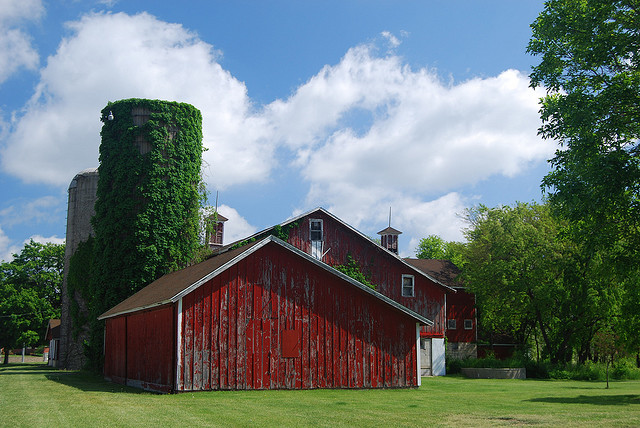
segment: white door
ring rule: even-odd
[[[435,376],[443,376],[446,374],[445,353],[445,345],[444,338],[432,338],[432,374]]]
[[[420,338],[420,356],[421,368],[420,372],[421,376],[432,376],[432,355],[431,351],[432,345],[430,338]]]

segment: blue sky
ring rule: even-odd
[[[530,0],[368,1],[82,1],[0,0],[0,258],[7,260],[29,240],[62,242],[65,237],[67,189],[76,172],[98,165],[99,111],[110,101],[133,97],[174,100],[194,104],[203,114],[205,157],[203,174],[213,202],[218,191],[221,214],[227,216],[226,241],[235,240],[321,205],[371,237],[387,225],[390,206],[393,212],[392,226],[401,231],[401,255],[412,256],[420,238],[435,233],[448,240],[462,240],[464,209],[482,203],[491,206],[541,200],[540,181],[557,146],[538,137],[538,98],[543,94],[528,88],[528,73],[536,60],[525,53],[531,24],[543,8],[543,2]]]

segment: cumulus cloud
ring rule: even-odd
[[[13,260],[13,254],[17,252],[17,247],[11,245],[12,241],[5,233],[3,229],[0,226],[0,261],[4,262],[8,262]]]
[[[51,196],[45,196],[31,200],[26,199],[17,201],[0,211],[0,220],[5,227],[11,227],[22,224],[51,222],[60,220],[60,218],[64,218],[64,214],[66,210],[66,205],[59,197]]]
[[[30,36],[23,30],[22,26],[31,21],[38,21],[44,13],[44,8],[40,0],[0,0],[0,84],[7,80],[10,76],[21,69],[35,70],[39,63],[39,56],[36,50],[32,45]]]
[[[211,186],[216,188],[263,179],[273,165],[273,147],[263,138],[265,122],[253,115],[245,86],[221,67],[217,61],[217,51],[180,25],[163,22],[146,13],[136,15],[102,13],[88,15],[67,24],[71,34],[60,43],[56,53],[49,58],[35,92],[21,115],[14,122],[2,153],[2,169],[28,182],[66,185],[76,172],[97,164],[100,126],[98,115],[107,102],[132,97],[165,99],[191,103],[203,112],[204,145],[211,150],[205,153],[205,177]]]
[[[356,225],[363,224],[377,212],[385,212],[382,201],[393,201],[415,215],[414,222],[432,218],[425,209],[434,209],[442,196],[496,175],[511,177],[550,157],[555,149],[554,143],[538,138],[538,96],[529,86],[527,76],[516,70],[508,70],[495,77],[473,79],[458,83],[444,83],[435,71],[426,69],[412,70],[396,56],[377,57],[373,46],[364,45],[351,49],[335,66],[326,66],[288,99],[274,102],[267,111],[277,137],[297,154],[296,165],[310,186],[306,204],[331,206]],[[443,234],[461,238],[460,234],[447,229]]]
[[[221,205],[218,209],[219,213],[228,219],[224,225],[224,245],[240,240],[257,232],[257,228],[249,223],[246,219],[239,214],[237,210],[226,205]]]
[[[553,155],[554,143],[538,138],[538,95],[529,87],[526,75],[510,69],[497,76],[445,83],[434,69],[413,69],[392,52],[402,41],[390,32],[381,33],[383,44],[390,49],[381,55],[375,45],[361,45],[350,49],[336,65],[326,65],[288,97],[260,107],[253,106],[245,86],[219,65],[220,52],[181,25],[164,22],[148,14],[94,13],[68,24],[69,34],[43,67],[33,96],[9,125],[9,133],[3,136],[1,168],[27,182],[66,186],[77,171],[97,165],[100,125],[98,114],[108,101],[134,97],[166,99],[191,103],[202,111],[205,147],[203,173],[210,190],[266,181],[285,156],[295,159],[285,167],[296,169],[307,186],[306,196],[291,195],[302,200],[300,209],[322,205],[361,230],[384,225],[391,205],[395,213],[393,225],[405,233],[404,255],[411,255],[419,237],[435,233],[449,240],[461,240],[462,221],[457,216],[469,202],[462,189],[493,176],[512,177]],[[225,243],[242,238],[257,230],[232,207],[222,206],[219,211],[230,219],[225,226]]]
[[[19,254],[27,243],[28,243],[32,240],[39,243],[46,244],[46,243],[61,244],[65,244],[65,239],[55,236],[46,237],[39,235],[33,235],[23,241],[21,246],[16,245],[12,245],[12,241],[5,233],[1,227],[0,230],[0,262],[11,262],[14,258],[13,254]]]

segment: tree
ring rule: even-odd
[[[461,243],[453,241],[446,241],[437,235],[431,235],[421,239],[415,251],[416,253],[416,257],[420,259],[433,259],[448,260],[460,267],[465,263],[462,254],[464,245]]]
[[[546,321],[551,299],[558,287],[557,265],[560,257],[555,238],[557,234],[557,224],[552,221],[544,206],[519,204],[515,207],[488,208],[482,205],[469,211],[466,217],[471,226],[465,233],[468,240],[467,251],[468,264],[462,273],[476,295],[481,325],[491,331],[505,333],[513,337],[523,346],[540,320]]]
[[[623,242],[637,251],[640,236],[640,150],[638,140],[640,136],[640,11],[640,0],[551,0],[532,26],[533,34],[528,46],[528,52],[542,57],[540,64],[534,67],[530,77],[532,87],[545,86],[548,91],[541,104],[542,126],[539,131],[543,137],[557,139],[562,146],[551,161],[554,168],[544,179],[543,184],[550,192],[551,200],[572,223],[574,227],[593,246],[613,245],[625,237]]]
[[[549,193],[549,199],[558,213],[569,220],[569,231],[582,246],[582,250],[589,260],[600,259],[626,289],[624,296],[638,296],[640,284],[633,279],[640,252],[640,0],[550,0],[532,26],[533,32],[527,51],[542,58],[530,75],[532,87],[545,86],[547,94],[541,101],[542,137],[557,139],[561,146],[551,161],[553,169],[543,180],[543,186]],[[631,338],[640,336],[638,327],[624,335]]]
[[[603,358],[606,363],[606,389],[609,389],[609,369],[610,365],[619,351],[617,344],[617,337],[611,328],[604,328],[596,333],[593,338],[593,346],[599,357]]]
[[[530,337],[541,337],[545,352],[553,363],[570,361],[576,349],[584,360],[589,356],[591,339],[602,323],[612,318],[618,309],[619,288],[615,286],[600,257],[586,257],[583,250],[564,233],[566,223],[553,216],[549,205],[519,203],[512,207],[489,208],[482,206],[469,210],[467,217],[471,227],[465,232],[468,240],[466,251],[467,263],[463,270],[463,275],[476,295],[481,325],[491,331],[508,333],[524,347]]]
[[[24,345],[33,345],[41,341],[47,319],[60,317],[60,294],[64,253],[64,245],[36,243],[32,240],[27,243],[19,254],[14,254],[14,260],[0,265],[0,348],[5,348],[5,355],[4,364],[8,363],[8,353],[10,349]]]
[[[41,243],[30,240],[23,248],[19,254],[15,254],[12,262],[3,264],[2,268],[5,273],[7,280],[15,284],[19,284],[21,288],[29,288],[35,290],[38,296],[48,301],[53,309],[60,310],[61,302],[61,293],[65,248],[65,244]]]

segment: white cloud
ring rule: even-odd
[[[4,232],[2,228],[0,228],[0,261],[5,262],[10,262],[14,259],[13,255],[21,252],[25,245],[29,243],[32,240],[39,243],[46,244],[46,243],[61,244],[65,244],[65,239],[54,236],[46,237],[39,235],[33,235],[23,241],[21,246],[12,245],[12,241]]]
[[[8,23],[21,22],[27,20],[39,20],[44,14],[45,10],[41,0],[0,0],[0,25],[4,25]]]
[[[246,219],[241,216],[235,209],[226,205],[221,205],[218,209],[219,213],[228,219],[224,224],[224,240],[223,244],[226,245],[249,236],[253,234],[257,231],[256,227],[249,224]]]
[[[0,84],[7,80],[9,77],[21,69],[35,70],[39,63],[39,55],[31,43],[31,40],[27,33],[21,28],[26,22],[33,21],[38,21],[44,13],[44,8],[40,0],[0,0]]]
[[[58,244],[62,244],[66,243],[64,238],[60,238],[56,236],[44,237],[40,235],[33,235],[27,239],[23,242],[23,245],[28,243],[32,240],[35,242],[43,244],[49,243]]]
[[[17,247],[11,245],[12,240],[7,236],[0,226],[0,262],[10,262],[13,258],[13,254],[18,251]]]
[[[66,205],[60,198],[52,196],[46,196],[31,200],[20,200],[0,211],[0,219],[3,225],[7,227],[12,227],[20,224],[37,223],[44,223],[59,220],[60,217],[64,218],[64,213],[66,210]]]
[[[546,160],[554,153],[555,145],[538,137],[538,96],[529,86],[528,77],[515,70],[508,70],[495,77],[474,79],[459,83],[444,84],[435,72],[426,69],[412,70],[395,56],[378,57],[371,46],[360,46],[350,50],[337,65],[325,67],[285,101],[278,101],[269,106],[268,115],[278,137],[298,154],[295,164],[310,185],[306,206],[327,205],[356,226],[364,224],[378,213],[385,213],[383,201],[393,201],[401,206],[408,223],[416,224],[434,215],[429,213],[462,188],[496,175],[513,177],[535,164]],[[440,227],[438,234],[447,239],[461,239],[460,223],[450,217],[440,217],[433,219]],[[456,208],[464,209],[460,202]]]
[[[56,53],[50,57],[41,72],[41,79],[24,113],[15,120],[2,153],[2,169],[28,182],[67,185],[77,171],[97,165],[100,125],[98,114],[108,101],[135,97],[173,100],[191,103],[202,111],[204,143],[210,150],[205,153],[205,177],[212,188],[223,188],[229,185],[263,180],[274,164],[272,145],[264,139],[264,121],[253,115],[245,86],[218,65],[213,47],[179,25],[163,22],[145,13],[133,16],[118,14],[91,14],[67,24],[72,34],[61,42]]]
[[[288,98],[277,100],[257,110],[251,103],[246,87],[218,64],[219,52],[180,25],[163,22],[147,14],[89,14],[67,25],[71,34],[63,40],[42,71],[35,92],[21,113],[15,112],[8,135],[3,136],[2,169],[30,183],[50,183],[66,187],[77,171],[97,165],[100,125],[98,114],[108,101],[134,97],[174,100],[191,103],[202,111],[205,151],[203,172],[210,190],[267,180],[279,161],[275,154],[277,149],[296,158],[288,167],[298,170],[309,187],[304,203],[307,207],[324,206],[360,230],[373,230],[385,224],[389,206],[394,207],[394,226],[402,230],[406,238],[403,253],[411,255],[419,237],[435,233],[448,240],[461,240],[462,221],[456,217],[468,204],[461,189],[496,175],[512,177],[553,155],[554,143],[538,138],[538,96],[529,87],[526,75],[511,69],[494,77],[473,79],[461,83],[443,82],[433,69],[412,70],[400,57],[388,52],[381,57],[373,44],[352,47],[336,65],[326,65]],[[225,226],[225,243],[240,239],[256,231],[235,209],[222,206],[219,211],[230,219]],[[389,48],[395,48],[401,41],[387,31],[381,35]]]

